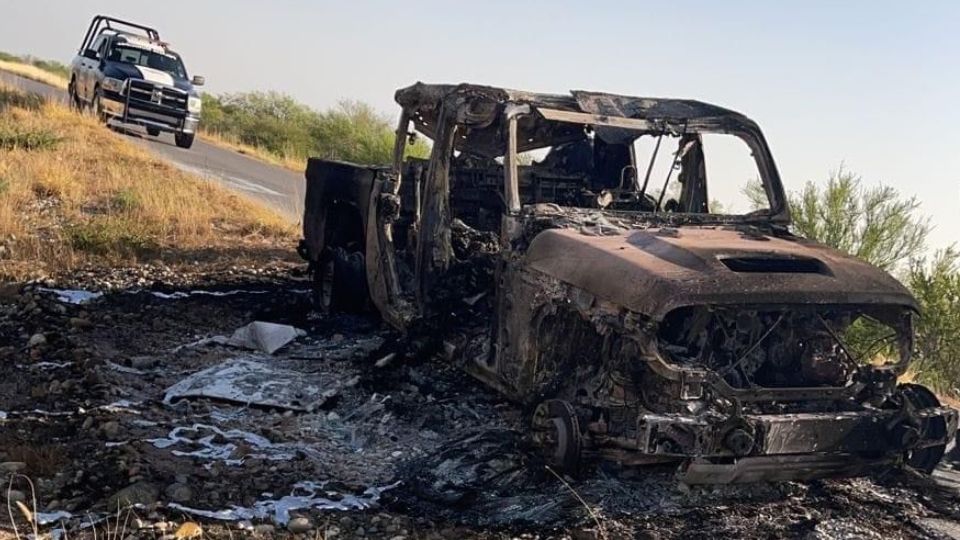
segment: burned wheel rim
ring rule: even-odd
[[[905,462],[909,467],[928,474],[932,473],[943,457],[946,448],[945,444],[910,450],[905,455]],[[922,385],[912,384],[904,384],[899,387],[900,393],[914,408],[919,409],[935,408],[941,405],[937,397],[928,389]]]
[[[534,413],[531,426],[534,440],[542,450],[543,455],[548,465],[555,469],[566,473],[575,474],[579,469],[582,446],[582,442],[579,422],[573,407],[567,402],[560,400],[547,400],[538,405]]]

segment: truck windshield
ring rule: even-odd
[[[113,47],[107,59],[115,62],[120,62],[162,71],[179,78],[186,78],[184,66],[178,57],[173,55],[165,54],[143,49],[121,45],[118,45]]]

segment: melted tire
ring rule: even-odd
[[[946,444],[907,451],[904,462],[910,467],[926,474],[932,473],[945,454]],[[941,405],[937,397],[928,389],[922,385],[912,384],[905,384],[900,386],[900,391],[905,399],[918,409],[935,408]]]
[[[348,313],[361,313],[367,310],[369,294],[366,279],[364,254],[357,252],[349,252],[344,249],[340,248],[333,251],[333,271],[329,305],[332,311]]]

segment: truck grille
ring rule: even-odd
[[[188,96],[185,91],[139,79],[129,79],[128,86],[129,99],[132,106],[148,105],[154,108],[158,107],[173,112],[186,112]]]

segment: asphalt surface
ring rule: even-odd
[[[142,128],[113,126],[115,130],[181,169],[215,181],[265,203],[297,222],[301,220],[304,189],[303,174],[262,162],[234,151],[211,144],[197,138],[190,150],[178,148],[175,144],[173,135],[165,133],[157,137],[150,137]],[[0,70],[0,81],[50,99],[66,102],[66,92],[57,88],[8,73]]]

